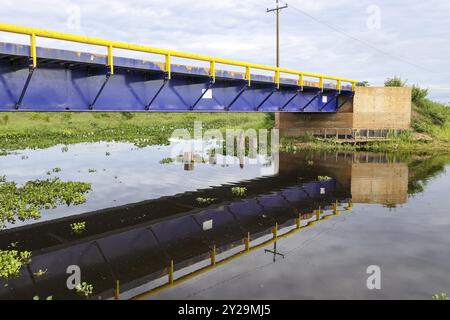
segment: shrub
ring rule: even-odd
[[[424,89],[420,87],[417,85],[413,85],[412,90],[412,101],[417,104],[424,100],[428,95],[428,89]]]
[[[384,83],[385,87],[404,87],[406,84],[408,82],[403,80],[399,77],[396,76],[392,78],[388,78]]]

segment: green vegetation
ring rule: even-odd
[[[91,185],[87,183],[75,182],[64,182],[56,178],[49,180],[41,180],[29,181],[22,186],[18,186],[16,182],[8,182],[5,177],[1,177],[0,182],[0,229],[4,228],[7,222],[13,223],[17,220],[24,221],[31,219],[38,219],[42,216],[40,210],[45,209],[56,208],[59,204],[74,205],[79,205],[86,201],[86,193],[91,190]]]
[[[432,300],[450,300],[449,296],[447,294],[443,293],[439,294],[436,294],[432,296]]]
[[[93,285],[89,284],[86,282],[81,282],[83,283],[79,284],[75,287],[76,292],[82,296],[86,298],[90,297],[93,293]]]
[[[31,252],[25,251],[20,252],[16,250],[0,250],[0,278],[10,278],[18,275],[23,265],[29,264],[31,261]]]
[[[308,150],[335,151],[362,151],[422,154],[449,153],[450,149],[450,108],[443,104],[428,99],[428,90],[414,84],[412,87],[412,129],[399,135],[391,135],[389,141],[380,141],[368,142],[364,144],[342,144],[338,143],[333,139],[319,139],[309,135],[293,139],[291,138],[284,138],[281,142],[281,150],[287,152],[298,152]],[[390,87],[402,87],[408,84],[398,76],[385,80],[385,86]],[[360,84],[360,86],[366,86],[369,84],[365,82]]]
[[[183,114],[175,113],[141,113],[137,114],[125,113],[6,113],[7,121],[0,121],[0,152],[6,155],[8,151],[30,148],[45,148],[60,144],[66,145],[61,149],[63,153],[68,151],[67,145],[82,142],[97,142],[101,141],[114,142],[132,142],[138,147],[143,147],[151,145],[165,145],[175,129],[187,129],[193,132],[194,121],[202,121],[204,130],[211,129],[241,128],[245,129],[252,128],[256,129],[269,127],[272,122],[273,114],[267,115],[263,114],[221,113],[214,114],[198,113]]]
[[[419,158],[409,160],[409,168],[410,176],[408,182],[408,194],[412,196],[419,193],[423,192],[425,188],[429,181],[430,181],[442,173],[444,173],[447,165],[450,164],[450,154],[444,155],[429,157],[425,159],[422,157],[417,157]]]
[[[47,272],[48,270],[47,269],[45,270],[39,269],[38,272],[37,272],[33,274],[37,277],[41,277],[44,276]]]
[[[233,187],[231,190],[232,194],[239,197],[244,197],[246,195],[247,189],[248,188],[242,187]]]
[[[72,223],[70,226],[72,231],[75,233],[79,234],[85,231],[86,229],[86,222],[79,222],[77,223]]]
[[[197,204],[202,205],[207,205],[211,204],[217,200],[216,198],[206,198],[198,197],[200,198],[196,198],[196,200]]]
[[[39,296],[35,296],[34,295],[33,300],[40,300],[40,297]],[[53,300],[53,296],[50,296],[45,299],[46,300]]]
[[[324,182],[332,180],[332,178],[327,176],[318,176],[318,181],[320,182]]]
[[[165,158],[163,159],[158,163],[163,164],[172,164],[174,161],[174,159],[170,158]]]

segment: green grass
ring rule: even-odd
[[[0,154],[6,155],[8,151],[30,148],[45,148],[60,144],[68,145],[81,142],[116,141],[133,143],[139,147],[158,144],[162,145],[167,144],[170,137],[175,129],[188,129],[192,132],[195,121],[202,121],[204,130],[213,128],[223,130],[228,128],[257,129],[270,127],[272,119],[264,114],[260,113],[218,113],[214,114],[200,113],[141,113],[137,114],[127,113],[4,113],[0,119]]]

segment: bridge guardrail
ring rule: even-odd
[[[245,79],[251,86],[251,73],[252,69],[262,70],[274,72],[274,81],[278,88],[280,83],[281,74],[288,74],[298,76],[298,86],[303,89],[305,82],[305,77],[315,78],[319,80],[319,87],[323,90],[325,80],[335,81],[337,90],[341,91],[343,87],[342,83],[350,83],[354,92],[357,81],[352,79],[338,77],[300,71],[234,60],[220,58],[159,48],[122,42],[65,33],[8,24],[0,23],[0,31],[30,36],[30,48],[31,68],[37,68],[36,37],[100,46],[107,48],[107,65],[110,75],[114,74],[114,49],[120,49],[166,56],[165,57],[165,71],[169,80],[171,77],[171,58],[174,57],[206,62],[210,62],[210,75],[213,81],[215,81],[216,75],[216,64],[221,64],[245,68]]]

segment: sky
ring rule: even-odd
[[[411,84],[417,84],[429,89],[431,98],[450,104],[450,0],[444,0],[284,0],[280,0],[280,4],[288,3],[289,7],[281,12],[281,67],[350,78],[368,82],[372,85],[382,85],[386,78],[400,76]],[[275,0],[126,0],[37,0],[33,1],[15,0],[0,0],[0,22],[34,27],[153,46],[269,65],[275,65],[275,14],[266,12],[267,8],[275,7]],[[97,52],[105,49],[38,39],[38,45]],[[28,42],[23,36],[0,33],[0,41]],[[132,55],[122,51],[121,55]]]

